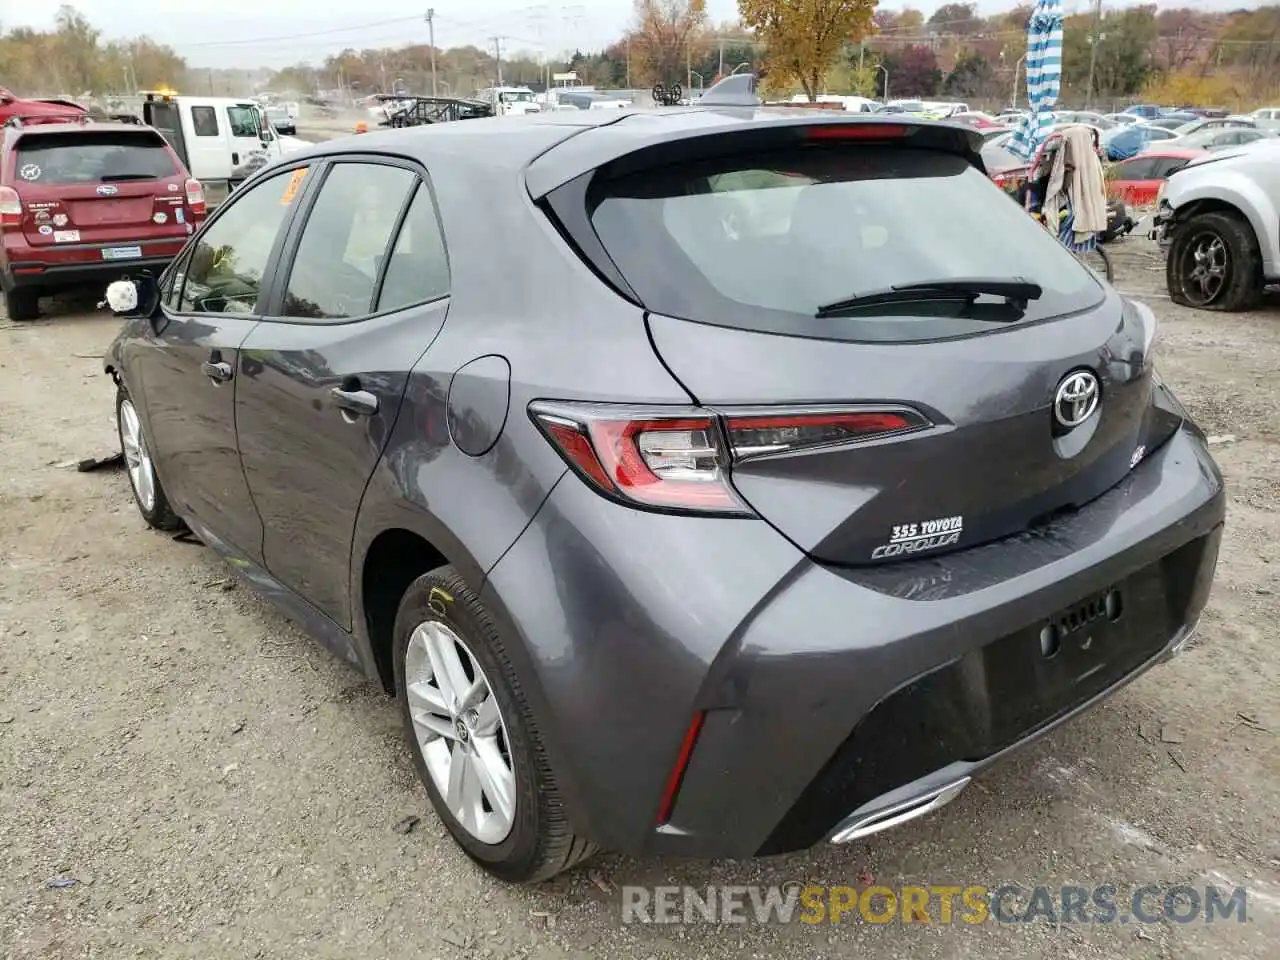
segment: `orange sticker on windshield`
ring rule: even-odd
[[[307,173],[308,168],[303,167],[294,171],[288,181],[283,195],[281,199],[281,205],[289,205],[295,197],[301,184]]]

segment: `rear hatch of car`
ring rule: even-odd
[[[548,194],[542,206],[599,276],[644,308],[654,348],[696,403],[719,417],[732,487],[752,509],[817,560],[844,565],[888,562],[949,551],[1026,531],[1087,503],[1120,482],[1144,456],[1171,435],[1178,421],[1152,406],[1151,312],[1121,299],[985,178],[970,147],[915,123],[807,124],[750,147],[713,131],[696,148],[685,141],[620,157]]]
[[[33,248],[54,248],[71,244],[120,245],[123,260],[136,255],[130,247],[144,241],[187,237],[193,221],[186,192],[187,174],[160,134],[149,128],[83,127],[42,132],[38,128],[24,133],[17,142],[11,178],[23,207],[22,229],[26,242]]]

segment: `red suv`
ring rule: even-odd
[[[83,122],[4,126],[0,149],[0,280],[11,320],[30,320],[38,316],[38,299],[58,288],[84,283],[107,283],[150,267],[157,273],[181,250],[187,238],[203,221],[206,211],[201,183],[190,177],[177,155],[155,129],[137,124]]]

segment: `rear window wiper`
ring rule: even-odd
[[[125,174],[110,174],[104,175],[99,178],[102,182],[120,181],[129,180],[148,180],[157,178],[155,174],[147,173],[127,173]]]
[[[1040,299],[1044,289],[1038,284],[1019,277],[1006,278],[992,277],[963,277],[914,282],[863,293],[822,305],[816,311],[816,318],[834,317],[850,311],[856,311],[868,306],[899,302],[910,302],[924,300],[973,300],[982,295],[1003,296],[1009,301],[1025,305],[1027,301]]]

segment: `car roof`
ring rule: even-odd
[[[1130,159],[1143,158],[1165,158],[1188,159],[1200,156],[1207,152],[1203,149],[1184,147],[1177,148],[1166,147],[1156,149],[1146,150]]]

